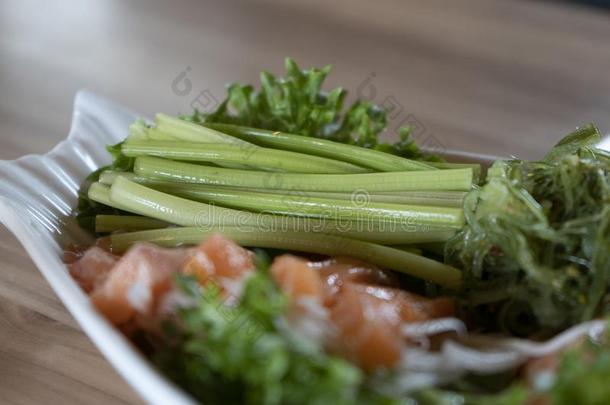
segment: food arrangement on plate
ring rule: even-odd
[[[142,119],[131,124],[125,141],[108,147],[114,163],[92,173],[82,186],[77,211],[79,223],[98,237],[94,246],[71,246],[65,253],[70,273],[88,295],[99,312],[131,339],[162,372],[202,403],[505,403],[602,403],[610,394],[610,346],[606,340],[610,271],[610,154],[594,146],[602,139],[596,127],[588,124],[569,134],[538,161],[500,160],[485,168],[478,162],[453,163],[419,149],[406,128],[401,128],[399,141],[392,144],[378,140],[388,121],[385,110],[363,99],[345,107],[346,90],[321,91],[329,68],[303,70],[287,58],[285,78],[262,72],[260,88],[235,84],[229,86],[227,99],[213,112],[174,117],[159,113],[152,123]]]

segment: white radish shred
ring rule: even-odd
[[[294,302],[292,308],[284,315],[280,321],[280,325],[286,334],[291,335],[293,339],[299,340],[303,342],[309,342],[317,347],[324,347],[336,337],[336,329],[330,320],[329,311],[316,299],[312,297],[301,297]]]
[[[602,332],[607,322],[600,320],[594,320],[577,325],[559,334],[552,339],[545,342],[535,342],[530,340],[509,338],[499,339],[488,336],[473,336],[471,340],[479,345],[494,346],[500,349],[515,351],[519,353],[523,356],[538,357],[553,353],[570,344],[582,337],[586,335],[594,339]]]
[[[253,271],[248,271],[238,278],[218,277],[218,281],[220,285],[226,292],[226,297],[223,302],[224,305],[231,306],[236,306],[238,303],[243,293],[247,280],[253,275]]]
[[[151,278],[152,267],[151,263],[145,260],[142,260],[137,263],[137,275],[133,283],[129,287],[127,291],[127,299],[132,308],[133,308],[138,312],[142,314],[147,314],[150,312],[153,300],[154,299],[152,289],[153,280]]]
[[[468,330],[465,325],[460,319],[449,317],[447,318],[442,318],[434,319],[422,322],[414,322],[403,325],[402,330],[405,337],[419,337],[432,335],[445,332],[454,332],[459,336],[464,336]]]
[[[577,325],[559,334],[546,342],[535,342],[530,340],[478,335],[464,336],[465,327],[460,320],[453,318],[446,318],[407,325],[402,328],[405,336],[420,338],[439,333],[452,331],[464,337],[458,340],[446,340],[439,351],[429,351],[424,348],[406,346],[399,364],[391,376],[381,374],[375,380],[375,385],[382,392],[394,395],[404,395],[417,389],[455,381],[468,373],[487,374],[508,370],[524,363],[530,359],[551,354],[561,350],[587,336],[597,340],[607,326],[607,322],[602,320],[594,320]]]
[[[163,295],[159,303],[156,311],[159,318],[164,319],[174,316],[179,308],[191,308],[197,305],[197,299],[186,294],[178,288],[174,288]]]

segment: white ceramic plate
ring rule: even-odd
[[[77,202],[78,187],[92,170],[109,163],[110,158],[105,149],[105,145],[116,143],[126,137],[128,127],[138,115],[112,102],[87,91],[81,91],[76,95],[71,129],[68,138],[45,155],[29,155],[13,161],[0,161],[0,219],[17,237],[61,300],[93,342],[116,369],[147,402],[153,404],[190,404],[194,403],[188,396],[157,372],[129,341],[97,312],[86,295],[73,280],[62,261],[62,248],[71,242],[85,243],[92,238],[77,225],[71,213]]]
[[[0,161],[0,220],[16,235],[51,286],[83,329],[109,361],[126,380],[150,404],[189,404],[194,403],[188,396],[156,371],[127,339],[97,312],[86,295],[72,279],[62,261],[63,247],[72,242],[82,245],[92,237],[79,228],[71,214],[77,202],[77,195],[80,184],[95,169],[109,163],[110,158],[104,146],[116,143],[125,138],[129,125],[139,116],[118,104],[86,91],[81,91],[76,95],[71,129],[68,138],[46,155],[29,155],[13,161]],[[495,157],[448,151],[444,155],[453,160],[477,160],[483,164],[490,163]]]

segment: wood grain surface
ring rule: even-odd
[[[472,0],[368,1],[339,0],[279,1],[126,1],[116,0],[64,1],[0,0],[0,159],[12,159],[26,153],[44,153],[68,134],[73,96],[79,88],[90,88],[146,114],[188,112],[193,104],[205,110],[223,97],[225,84],[231,81],[255,82],[260,69],[281,72],[283,56],[292,56],[304,66],[332,64],[336,67],[329,83],[353,89],[353,93],[395,107],[388,137],[395,136],[394,128],[406,120],[418,126],[418,140],[435,147],[532,158],[539,156],[568,130],[593,120],[607,133],[610,129],[610,16],[600,11],[549,2]],[[77,404],[140,403],[139,399],[100,355],[63,307],[22,249],[6,229],[0,229],[0,398],[1,404]]]

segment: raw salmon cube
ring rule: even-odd
[[[419,322],[437,318],[452,316],[454,312],[453,300],[446,298],[441,298],[431,299],[399,289],[380,286],[366,285],[358,285],[353,288],[355,288],[385,301],[394,303],[402,320],[406,322]]]
[[[196,278],[199,283],[203,285],[214,279],[215,273],[215,265],[204,251],[200,249],[194,249],[191,253],[183,269],[184,274],[190,275]]]
[[[69,271],[72,276],[87,293],[91,292],[94,288],[103,283],[106,278],[118,260],[117,257],[98,247],[92,247],[85,252],[82,257],[69,266]]]
[[[348,283],[339,291],[335,306],[331,307],[331,319],[338,329],[338,340],[334,346],[336,350],[350,360],[359,365],[366,371],[372,371],[379,368],[390,368],[396,365],[400,358],[404,340],[401,336],[400,331],[401,320],[398,307],[395,302],[385,300],[367,292],[353,283]]]
[[[91,297],[95,306],[114,324],[121,324],[130,320],[135,314],[150,315],[159,297],[170,289],[172,285],[172,276],[180,270],[186,257],[186,249],[164,249],[150,244],[140,243],[132,247],[118,262],[103,284],[94,290]]]
[[[455,309],[454,302],[452,299],[445,297],[431,299],[423,297],[403,291],[401,291],[402,295],[402,300],[401,315],[403,320],[413,322],[419,322],[438,318],[451,317],[455,315]]]
[[[287,295],[293,299],[297,299],[305,297],[309,297],[321,300],[324,292],[324,285],[320,276],[317,270],[310,267],[307,260],[290,255],[283,255],[276,258],[273,262],[270,269],[271,274],[279,286]]]
[[[212,273],[218,277],[230,278],[237,279],[254,269],[253,256],[251,252],[219,234],[216,234],[211,236],[200,245],[197,249],[205,254],[213,266],[213,268],[203,268],[210,264],[205,260],[205,264],[198,263],[202,268],[202,272],[206,273]]]
[[[356,283],[389,286],[398,286],[397,278],[389,272],[380,269],[375,266],[357,259],[346,257],[336,257],[322,262],[312,263],[311,266],[319,269],[319,273],[325,281],[328,291],[327,304],[331,305],[340,289],[347,283]]]
[[[408,343],[401,333],[401,326],[413,322],[423,321],[453,315],[453,304],[451,300],[444,298],[430,299],[398,289],[386,287],[348,282],[343,285],[331,309],[331,319],[338,328],[340,340],[337,344],[338,349],[349,359],[360,365],[365,371],[372,371],[381,367],[390,368],[397,364],[401,356],[402,351]]]

